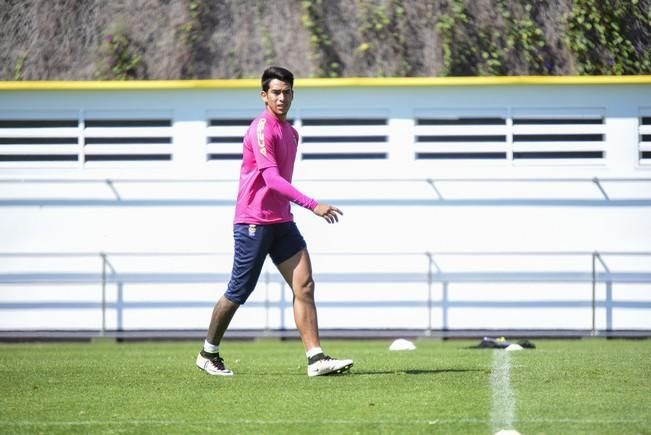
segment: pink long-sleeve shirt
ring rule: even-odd
[[[251,124],[244,138],[243,145],[243,155],[240,176],[239,190],[236,203],[234,223],[259,224],[269,224],[293,221],[293,216],[291,212],[290,201],[313,211],[317,204],[315,200],[303,194],[296,189],[291,184],[299,137],[297,132],[288,121],[281,121],[265,109]]]

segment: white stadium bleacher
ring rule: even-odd
[[[313,255],[321,329],[335,333],[410,331],[425,334],[465,334],[505,330],[563,334],[647,335],[651,326],[651,79],[604,78],[600,79],[519,78],[411,81],[407,79],[306,80],[296,82],[296,98],[289,118],[302,136],[293,182],[308,195],[340,206],[346,214],[338,225],[329,225],[297,206],[293,211]],[[232,219],[243,133],[262,107],[255,84],[234,81],[182,83],[142,87],[137,84],[82,86],[73,82],[35,86],[4,84],[0,91],[0,335],[67,333],[155,335],[171,331],[202,332],[215,299],[224,291],[232,259]],[[290,291],[269,262],[249,303],[236,315],[232,328],[243,333],[294,333]]]

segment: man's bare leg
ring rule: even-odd
[[[281,274],[292,290],[294,295],[293,308],[296,325],[299,332],[306,351],[320,346],[318,327],[317,313],[314,296],[314,284],[310,257],[307,249],[303,249],[287,260],[277,266]]]
[[[219,354],[219,345],[228,326],[239,306],[239,305],[222,296],[214,307],[209,327],[203,349],[196,358],[196,366],[211,375],[228,376],[232,376],[233,372],[224,366],[224,361]]]
[[[208,342],[216,346],[220,344],[225,332],[229,325],[235,313],[239,307],[239,305],[222,296],[214,307],[206,338]]]
[[[345,372],[353,366],[353,361],[349,359],[339,360],[325,355],[320,347],[316,305],[314,295],[314,282],[310,257],[306,248],[299,252],[278,266],[280,272],[292,289],[294,294],[294,313],[295,321],[305,348],[308,359],[307,375],[311,377]]]

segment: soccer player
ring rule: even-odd
[[[226,291],[214,307],[204,346],[197,357],[196,365],[210,375],[232,376],[233,372],[226,367],[219,353],[221,340],[236,311],[247,299],[256,286],[265,258],[269,254],[281,274],[293,291],[293,308],[296,325],[305,348],[308,364],[307,371],[308,377],[344,372],[352,367],[353,361],[349,359],[340,360],[325,355],[320,346],[311,262],[306,244],[293,219],[290,208],[290,201],[310,210],[330,224],[338,222],[341,210],[334,206],[318,202],[297,190],[291,183],[298,142],[298,133],[286,119],[293,99],[293,74],[285,68],[271,66],[263,72],[261,98],[265,105],[263,112],[251,123],[243,142],[243,155],[234,222],[234,261],[230,280]]]

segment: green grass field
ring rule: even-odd
[[[193,366],[199,343],[188,342],[0,344],[0,433],[140,433],[281,433],[339,434],[358,433],[398,433],[491,434],[503,429],[514,429],[522,433],[568,434],[573,433],[600,434],[651,433],[651,340],[533,340],[538,349],[515,352],[467,349],[478,341],[417,340],[415,351],[389,352],[390,341],[324,341],[324,349],[334,355],[355,359],[351,374],[308,379],[302,347],[297,341],[264,340],[251,342],[225,341],[221,353],[235,374],[233,378],[209,377]]]

